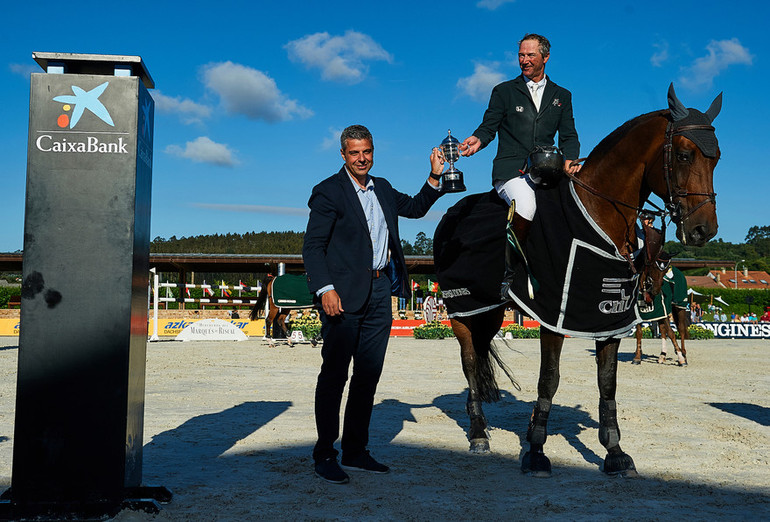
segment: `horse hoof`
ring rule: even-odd
[[[485,454],[490,452],[490,447],[489,440],[485,438],[479,438],[475,439],[471,439],[470,442],[469,452],[476,454]]]
[[[633,365],[639,365],[641,364],[641,360],[639,359],[633,359],[632,362]]]
[[[659,355],[658,361],[657,359],[658,364],[664,364],[666,360],[666,356],[665,355],[661,355],[660,357]]]
[[[311,339],[311,343],[312,347],[316,347],[318,343],[315,339]]]
[[[626,478],[634,478],[638,476],[633,460],[628,454],[621,452],[622,453],[609,454],[605,457],[603,472],[611,476],[620,476]]]
[[[521,468],[522,472],[536,478],[547,478],[551,477],[551,465],[550,461],[544,453],[537,452],[533,454],[527,451],[522,459]]]

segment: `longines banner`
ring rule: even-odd
[[[733,338],[770,339],[770,323],[759,323],[707,322],[697,323],[701,327],[711,330],[714,334],[716,338]]]

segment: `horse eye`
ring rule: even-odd
[[[690,151],[678,151],[676,155],[678,161],[683,163],[687,163],[691,161],[692,156],[692,152]]]

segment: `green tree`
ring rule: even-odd
[[[752,243],[764,239],[770,239],[770,226],[754,226],[749,229],[745,239],[746,243]]]

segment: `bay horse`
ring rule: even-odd
[[[706,113],[686,108],[677,97],[671,84],[668,93],[668,109],[651,112],[628,121],[602,140],[589,155],[580,171],[567,180],[586,212],[614,247],[618,258],[629,260],[629,272],[638,282],[638,276],[631,260],[636,247],[635,225],[638,212],[653,193],[665,202],[667,214],[676,225],[676,235],[682,243],[700,247],[717,233],[717,224],[713,172],[720,154],[712,122],[721,109],[721,93],[712,103]],[[444,291],[453,330],[460,345],[462,368],[468,382],[467,412],[470,418],[469,438],[472,452],[490,451],[481,401],[499,400],[500,395],[494,375],[494,362],[499,358],[491,341],[500,328],[508,301],[500,298],[492,299],[472,313],[455,309]],[[559,383],[559,361],[565,333],[540,325],[541,359],[537,399],[528,426],[526,438],[529,446],[521,461],[522,472],[539,477],[551,477],[551,464],[544,452],[549,412]],[[609,475],[636,476],[637,472],[632,458],[621,449],[616,406],[618,335],[602,339],[596,337],[596,358],[599,395],[599,440],[607,451],[602,470]],[[469,212],[447,221],[451,208],[437,228],[434,240],[434,258],[441,288],[453,289],[442,281],[442,272],[458,255],[458,245],[467,244],[446,224],[459,225],[473,217]],[[501,280],[506,267],[500,251],[498,265]],[[470,241],[481,248],[490,243],[473,236]],[[476,297],[466,288],[455,291],[471,299]],[[522,241],[527,251],[532,245],[532,231],[528,241]],[[538,196],[538,214],[542,211]]]
[[[656,321],[659,328],[662,344],[661,353],[658,358],[657,362],[662,365],[667,360],[666,339],[670,340],[674,347],[677,358],[677,365],[682,366],[687,365],[685,342],[690,322],[689,313],[686,306],[682,306],[681,300],[675,300],[674,296],[684,291],[686,295],[686,281],[677,268],[670,266],[671,256],[665,252],[661,252],[654,263],[648,264],[641,275],[649,285],[650,303],[656,300],[666,317],[651,319]],[[642,356],[642,327],[641,323],[636,326],[636,350],[632,364],[641,364]],[[675,331],[670,327],[669,314],[673,320],[679,334],[681,346],[677,343]],[[666,281],[665,277],[669,270],[674,271],[677,277],[672,277],[670,281]],[[645,319],[643,312],[641,319]],[[684,289],[680,288],[684,283]]]
[[[295,278],[301,278],[303,290],[306,286],[304,276],[297,276],[289,274],[284,275],[275,277],[269,275],[261,282],[261,289],[256,302],[249,315],[250,320],[254,321],[259,318],[267,304],[267,311],[265,314],[265,337],[272,346],[274,344],[275,328],[277,327],[280,331],[282,338],[285,338],[290,346],[292,345],[291,337],[286,324],[286,320],[291,311],[295,309],[305,309],[310,307],[305,302],[306,299],[299,299],[300,303],[295,306],[289,304],[283,303],[279,306],[276,302],[274,290],[274,285],[277,280],[282,277]],[[318,341],[318,337],[309,340],[315,347]],[[303,295],[302,298],[308,297]]]

